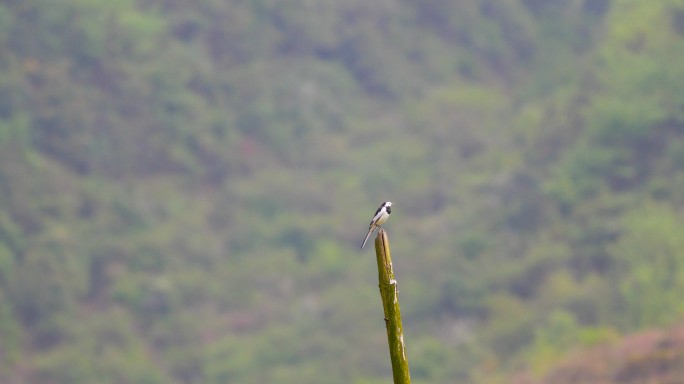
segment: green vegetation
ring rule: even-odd
[[[395,201],[391,232],[413,383],[504,382],[519,368],[543,373],[569,352],[652,326],[668,326],[682,319],[684,279],[684,47],[684,1],[637,2],[624,0],[508,1],[311,1],[161,0],[89,1],[7,0],[0,7],[0,383],[377,383],[391,380],[382,316],[378,309],[372,256],[356,251],[371,209],[384,199]]]

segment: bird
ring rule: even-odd
[[[388,219],[391,213],[392,202],[387,201],[382,203],[375,213],[370,223],[368,232],[361,246],[362,251],[368,239],[374,230],[381,227]]]

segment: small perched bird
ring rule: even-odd
[[[368,239],[374,230],[381,227],[382,224],[386,222],[389,217],[391,210],[392,202],[387,201],[382,203],[375,213],[371,221],[369,226],[369,230],[361,246],[362,250]]]

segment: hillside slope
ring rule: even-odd
[[[515,1],[275,1],[163,0],[85,1],[11,0],[0,3],[0,377],[2,383],[318,383],[383,382],[391,378],[372,256],[357,250],[370,216],[380,201],[392,200],[396,207],[388,224],[402,303],[410,366],[415,383],[503,382],[521,369],[543,372],[569,352],[645,329],[669,326],[682,318],[684,278],[684,65],[684,16],[684,1],[635,2],[623,0]]]
[[[650,330],[628,336],[617,342],[583,351],[576,352],[545,374],[543,379],[525,378],[519,377],[510,382],[516,384],[533,384],[552,383],[557,384],[608,383],[651,383],[655,384],[680,383],[684,380],[684,327],[680,325],[672,328]]]

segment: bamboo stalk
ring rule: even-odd
[[[410,376],[407,357],[406,356],[401,316],[398,295],[397,282],[394,276],[388,237],[385,231],[381,228],[378,232],[375,242],[375,246],[378,266],[379,278],[379,288],[384,310],[385,321],[388,337],[388,341],[393,374],[395,384],[410,384]]]

